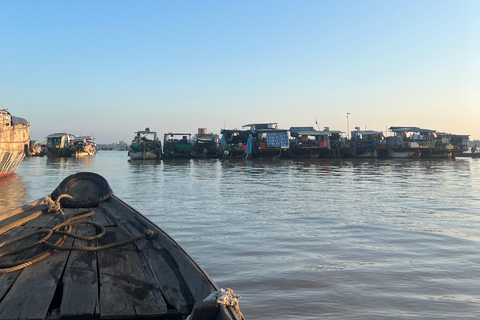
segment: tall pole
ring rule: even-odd
[[[351,113],[347,113],[346,117],[347,119],[347,136],[348,140],[350,138],[349,123],[349,119],[348,115]]]

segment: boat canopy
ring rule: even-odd
[[[23,118],[14,116],[11,116],[11,120],[13,125],[17,125],[22,124],[27,125],[29,124],[27,120]]]
[[[437,134],[436,132],[437,137],[442,138],[454,138],[469,139],[469,136],[471,135],[463,135],[447,133],[442,132],[438,132]]]
[[[312,127],[292,127],[288,130],[290,130],[292,137],[296,137],[300,135],[317,136],[324,136],[329,135],[329,133],[324,131],[318,131],[316,130]]]
[[[266,130],[277,129],[277,123],[270,122],[272,123],[259,123],[247,124],[242,126],[244,130],[258,131],[259,130]]]
[[[436,132],[436,130],[424,129],[416,127],[390,127],[389,130],[393,132],[417,132],[432,133]]]
[[[64,136],[70,136],[75,137],[74,135],[66,133],[54,133],[49,135],[48,134],[47,138],[60,138]]]
[[[74,141],[80,141],[84,140],[91,141],[96,140],[93,137],[89,136],[76,136],[74,139]]]

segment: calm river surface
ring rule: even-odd
[[[69,174],[84,171],[97,172],[105,177],[116,195],[156,223],[188,251],[221,288],[231,288],[241,296],[240,307],[247,319],[476,319],[480,319],[480,159],[458,158],[454,160],[341,160],[333,159],[246,161],[196,160],[173,160],[150,163],[129,163],[126,152],[100,151],[95,157],[84,159],[53,159],[36,157],[25,159],[14,175],[0,180],[0,213],[47,195]]]

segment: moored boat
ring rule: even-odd
[[[97,152],[96,144],[94,142],[94,138],[90,136],[75,136],[73,140],[73,144],[74,152],[71,156],[80,157],[85,157],[94,156]]]
[[[193,140],[192,153],[192,157],[197,158],[219,158],[218,139],[218,135],[211,132],[208,134],[206,128],[199,128],[198,133],[194,135]]]
[[[434,138],[435,130],[425,129],[414,127],[390,127],[389,130],[395,135],[387,138],[388,157],[395,158],[412,158],[417,159],[432,153],[435,149],[435,143]]]
[[[171,133],[164,133],[163,152],[162,156],[166,159],[192,158],[192,144],[190,140],[192,135],[189,133],[175,133],[169,132]]]
[[[351,131],[351,138],[348,144],[348,150],[346,155],[351,157],[370,158],[382,158],[388,156],[387,142],[386,138],[381,131],[369,130],[361,130],[357,126],[355,131]]]
[[[341,131],[330,131],[327,126],[324,131],[318,131],[311,127],[291,127],[290,130],[291,139],[290,148],[290,154],[296,158],[318,158],[343,157],[343,154],[345,146],[344,139],[341,138]]]
[[[0,110],[0,178],[12,174],[18,167],[28,152],[30,147],[30,124],[23,118],[13,116],[6,110]]]
[[[243,130],[247,130],[251,132],[245,150],[246,158],[278,158],[289,157],[288,148],[289,150],[289,145],[288,130],[284,129],[279,129],[277,123],[255,123],[251,124],[247,124],[243,126]]]
[[[73,145],[73,140],[75,136],[73,134],[65,133],[54,133],[47,136],[46,153],[47,157],[71,157],[75,152]]]
[[[229,129],[222,129],[221,131],[222,137],[220,143],[220,157],[227,159],[244,158],[246,155],[245,151],[246,151],[247,144],[251,135],[251,130]]]
[[[458,155],[460,155],[468,150],[468,145],[469,135],[464,135],[454,134],[448,133],[438,132],[434,134],[435,145],[435,149],[430,154],[426,153],[425,155],[429,157],[448,158],[454,158]]]
[[[0,274],[0,319],[136,319],[141,318],[164,319],[177,319],[238,320],[243,318],[238,307],[238,297],[229,289],[220,289],[202,268],[191,257],[188,253],[161,229],[137,211],[115,196],[104,178],[94,173],[81,172],[64,179],[54,191],[46,197],[0,215],[0,240],[2,248]]]
[[[128,154],[131,160],[149,160],[160,159],[162,155],[162,143],[158,138],[156,132],[152,131],[148,128],[143,131],[137,131],[135,136],[131,144],[130,143]]]

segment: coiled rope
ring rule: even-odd
[[[87,220],[80,220],[94,215],[94,211],[86,210],[77,213],[68,219],[65,219],[65,215],[61,207],[60,202],[61,198],[72,198],[70,195],[62,194],[54,202],[48,195],[45,199],[49,212],[61,214],[63,222],[55,226],[48,230],[41,230],[0,243],[0,248],[4,247],[36,235],[45,234],[43,238],[33,243],[14,250],[7,251],[0,253],[0,258],[6,256],[14,255],[41,245],[47,246],[47,250],[33,257],[12,263],[0,263],[0,274],[3,274],[19,270],[36,263],[50,256],[56,251],[99,251],[121,246],[137,241],[144,238],[149,239],[153,238],[156,234],[151,230],[146,230],[145,233],[133,238],[101,246],[97,246],[93,247],[89,246],[67,247],[63,246],[68,237],[86,241],[97,240],[103,237],[106,232],[105,228],[99,224],[95,222]],[[71,232],[72,227],[78,225],[92,225],[100,232],[94,236],[82,236]],[[47,242],[54,234],[62,236],[54,243]]]

